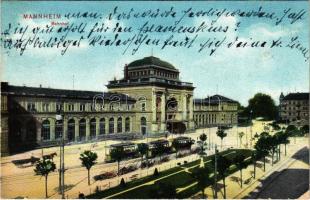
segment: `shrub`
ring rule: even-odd
[[[159,174],[158,169],[156,167],[154,171],[154,176],[158,176]]]
[[[95,193],[101,192],[100,191],[99,186],[96,186]]]
[[[121,187],[125,187],[126,185],[125,180],[124,182],[124,178],[122,178],[120,184]]]

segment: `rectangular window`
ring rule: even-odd
[[[56,111],[60,111],[63,110],[63,105],[60,103],[56,103]]]
[[[48,112],[49,110],[49,104],[47,103],[43,103],[43,112]]]
[[[85,104],[80,104],[80,111],[85,111]]]
[[[68,111],[74,111],[74,104],[68,104]]]
[[[27,111],[31,111],[29,112],[33,111],[36,111],[35,107],[35,103],[31,102],[28,102],[27,105]]]

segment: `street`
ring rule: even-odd
[[[117,171],[117,163],[104,163],[105,155],[106,151],[105,146],[119,142],[119,141],[102,142],[83,144],[68,146],[65,147],[65,168],[67,169],[65,173],[66,197],[71,198],[76,198],[79,192],[89,194],[95,190],[96,186],[104,188],[105,187],[112,187],[119,184],[120,177],[95,182],[92,178],[94,176],[106,172]],[[34,176],[34,166],[22,168],[15,166],[11,161],[16,159],[27,158],[31,156],[41,157],[42,153],[41,149],[31,151],[3,158],[1,164],[2,168],[1,185],[1,196],[4,198],[14,198],[18,196],[32,198],[44,198],[44,178],[39,176]],[[241,148],[245,148],[247,143],[250,148],[250,137],[256,133],[261,133],[263,130],[263,124],[268,122],[255,121],[251,132],[249,127],[234,127],[231,129],[227,130],[227,137],[224,138],[223,143],[223,150],[230,147]],[[78,156],[85,150],[92,150],[98,154],[98,162],[91,170],[91,186],[87,186],[87,170],[82,166]],[[220,138],[216,136],[217,128],[206,128],[202,129],[198,129],[193,133],[186,135],[197,141],[200,134],[204,133],[208,136],[207,143],[211,142],[211,148],[217,143],[218,149],[221,149],[221,143]],[[59,176],[58,171],[55,171],[48,176],[48,193],[50,198],[58,198],[61,196],[58,194]],[[177,160],[172,159],[168,162],[155,166],[161,170],[168,169],[174,166],[179,162],[195,160],[199,158],[197,155],[191,155]],[[128,180],[134,175],[138,174],[138,177],[142,177],[153,173],[154,167],[147,170],[141,170],[139,169],[131,173],[121,176]],[[124,166],[134,165],[142,159],[138,158],[134,160],[129,160],[121,162],[121,167]],[[52,147],[43,150],[44,154],[48,154],[54,152],[58,153],[60,147]],[[240,145],[240,140],[237,133],[243,131],[245,134],[242,139],[242,145]],[[54,159],[58,170],[59,162],[59,154]],[[215,149],[207,150],[207,154],[213,153]],[[146,138],[145,140],[134,141],[135,143],[146,142]],[[177,136],[169,136],[169,140]],[[147,141],[156,140],[155,137]],[[251,145],[255,145],[253,141]]]

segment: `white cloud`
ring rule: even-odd
[[[302,31],[303,25],[302,23],[298,23],[291,25],[286,25],[272,26],[268,24],[262,23],[257,23],[259,24],[254,24],[249,27],[247,31],[249,32],[249,37],[253,37],[259,39],[272,39],[282,37],[293,36]]]

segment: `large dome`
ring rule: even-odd
[[[171,64],[165,61],[159,59],[159,58],[152,56],[148,56],[150,57],[145,57],[142,59],[136,60],[127,65],[129,69],[132,68],[138,67],[146,65],[153,65],[165,68],[170,69],[176,70],[176,68]]]

